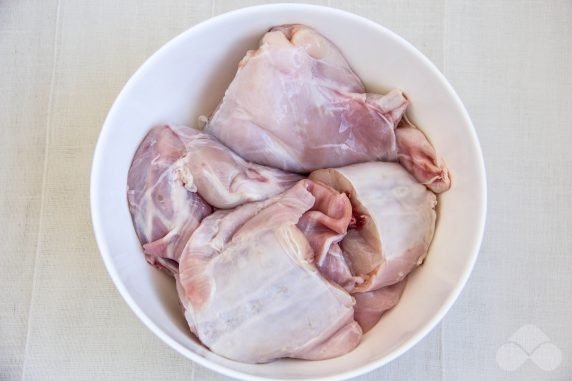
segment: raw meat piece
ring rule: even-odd
[[[434,231],[436,218],[435,207],[437,202],[435,194],[419,183],[398,163],[371,162],[334,169],[319,170],[312,173],[310,179],[321,182],[349,195],[353,207],[354,222],[349,228],[347,234],[340,244],[341,248],[353,275],[363,278],[364,282],[356,286],[352,291],[359,292],[374,290],[399,282],[411,271],[422,262],[427,253]]]
[[[191,128],[183,126],[170,126],[173,132],[177,134],[186,146],[186,155],[178,161],[178,167],[188,189],[199,193],[213,207],[227,209],[249,202],[263,200],[283,192],[291,187],[303,177],[299,175],[285,172],[281,170],[247,162],[217,140],[212,136]]]
[[[246,160],[293,172],[304,173],[319,169],[377,160],[399,161],[421,182],[437,193],[447,190],[450,186],[447,168],[437,156],[432,146],[423,133],[408,122],[396,130],[408,103],[401,91],[394,90],[385,95],[366,93],[364,86],[336,47],[317,32],[303,25],[287,25],[274,28],[264,36],[257,50],[248,52],[240,63],[235,77],[206,127],[207,132],[214,135]]]
[[[316,189],[311,181],[302,180],[286,192],[269,200],[246,204],[231,210],[220,210],[205,218],[188,243],[181,259],[180,272],[181,300],[186,309],[185,315],[192,331],[196,333],[200,340],[214,352],[231,359],[251,363],[267,362],[277,358],[325,359],[341,355],[353,349],[361,339],[361,329],[353,318],[353,299],[347,292],[324,279],[313,264],[314,253],[307,239],[296,225],[304,213],[320,203],[312,191]]]
[[[362,293],[356,293],[352,295],[356,299],[354,318],[360,325],[364,333],[368,332],[380,319],[383,314],[397,304],[403,292],[407,279],[390,286],[385,287],[375,290]]]
[[[137,149],[128,174],[128,188],[127,195],[129,207],[137,235],[143,247],[147,261],[154,266],[168,271],[174,274],[177,270],[177,263],[185,245],[193,232],[203,218],[211,213],[211,208],[197,193],[189,191],[177,168],[176,162],[186,153],[185,145],[178,136],[167,126],[161,126],[151,130]]]
[[[323,263],[331,245],[340,241],[345,235],[352,216],[351,204],[346,194],[338,192],[332,188],[320,183],[311,182],[307,182],[307,188],[315,196],[315,202],[311,209],[305,212],[298,222],[297,226],[305,235],[314,251],[314,262],[320,267]]]
[[[443,162],[437,155],[433,147],[429,142],[423,133],[410,122],[405,116],[396,130],[399,162],[421,183],[424,184],[435,193],[441,193],[448,190],[451,185],[448,169]]]
[[[316,169],[340,166],[374,160],[397,160],[397,148],[394,130],[407,106],[407,100],[398,89],[386,95],[366,94],[363,85],[337,48],[329,41],[312,29],[302,25],[288,25],[274,28],[263,37],[259,48],[255,51],[249,51],[240,63],[237,73],[220,104],[205,128],[207,132],[215,136],[246,160],[293,172],[305,173]]]
[[[337,284],[345,289],[349,292],[353,291],[357,285],[361,284],[364,281],[362,277],[353,275],[341,248],[340,248],[339,243],[332,243],[321,264],[317,265],[319,270],[325,278]]]
[[[211,213],[211,205],[218,208],[229,208],[243,203],[265,199],[280,193],[294,185],[302,176],[246,162],[211,136],[188,127],[180,126],[162,125],[152,129],[144,139],[136,153],[128,177],[128,202],[138,237],[143,246],[148,262],[159,268],[167,268],[172,272],[176,272],[178,258],[191,234],[205,216]]]
[[[364,282],[360,277],[354,277],[346,263],[338,243],[346,236],[348,226],[352,218],[352,210],[350,201],[346,194],[338,192],[330,187],[318,182],[309,182],[309,189],[316,199],[314,206],[301,217],[297,225],[308,240],[314,252],[314,263],[325,278],[349,290],[353,289],[356,283]]]

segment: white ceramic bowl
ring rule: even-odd
[[[485,174],[482,156],[474,128],[464,107],[449,83],[430,61],[406,41],[390,31],[366,19],[339,10],[307,5],[279,4],[247,8],[215,17],[192,28],[169,42],[144,63],[128,82],[116,100],[104,124],[95,152],[91,181],[91,207],[95,235],[107,269],[123,298],[145,325],[171,347],[195,362],[229,376],[247,380],[279,379],[292,380],[341,379],[357,376],[381,366],[402,354],[423,338],[443,317],[463,288],[476,259],[484,227],[486,204]],[[412,274],[400,303],[382,319],[353,352],[341,357],[325,361],[281,360],[266,364],[244,364],[228,360],[210,352],[194,341],[189,332],[179,308],[173,281],[146,264],[131,222],[126,199],[127,173],[136,148],[150,127],[166,122],[195,125],[199,115],[211,113],[233,76],[238,62],[248,49],[256,47],[259,39],[272,25],[303,23],[316,29],[339,47],[370,91],[382,91],[396,87],[403,89],[411,103],[409,115],[426,133],[452,170],[453,185],[450,191],[440,196],[438,226],[428,257],[424,265]]]

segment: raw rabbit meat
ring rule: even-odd
[[[370,330],[385,312],[397,304],[404,289],[407,275],[424,261],[435,230],[437,194],[450,189],[450,172],[425,135],[404,116],[409,101],[398,88],[384,95],[369,93],[336,46],[312,29],[303,25],[276,26],[264,35],[257,50],[248,51],[239,64],[238,72],[203,131],[181,126],[165,125],[153,128],[137,149],[128,176],[128,202],[135,229],[149,263],[172,274],[189,328],[211,351],[232,360],[260,364],[280,358],[315,360],[329,359],[349,352],[358,345],[364,332]]]
[[[149,263],[160,268],[166,268],[172,273],[176,272],[178,258],[191,234],[205,216],[211,213],[211,206],[218,208],[228,208],[248,202],[266,199],[280,193],[294,185],[302,176],[246,162],[211,136],[194,129],[182,126],[162,125],[152,129],[144,139],[136,153],[128,175],[128,201],[136,231]]]
[[[436,219],[435,207],[437,202],[435,194],[419,183],[398,163],[370,162],[334,169],[319,170],[312,173],[309,178],[315,181],[321,182],[349,195],[352,204],[354,220],[340,244],[341,249],[353,276],[360,277],[364,281],[353,288],[352,292],[363,292],[373,290],[399,282],[411,271],[422,262],[427,253],[434,232]]]
[[[350,351],[360,342],[362,331],[354,319],[353,298],[345,291],[323,278],[314,265],[314,251],[303,232],[296,226],[307,211],[322,212],[324,216],[314,216],[310,219],[323,221],[345,215],[344,201],[330,195],[311,181],[302,180],[286,192],[269,200],[246,204],[231,210],[220,210],[205,218],[188,243],[181,259],[179,292],[189,326],[202,342],[214,352],[231,359],[251,363],[260,363],[283,357],[317,360],[339,356]],[[334,215],[328,216],[329,202],[333,202]],[[331,226],[342,225],[330,220]]]
[[[398,283],[375,290],[361,293],[354,293],[353,296],[356,300],[356,304],[354,307],[354,318],[360,325],[364,333],[368,332],[379,321],[383,314],[395,306],[398,302],[402,294],[406,284],[407,279],[406,279]]]
[[[186,154],[178,161],[177,165],[188,189],[199,193],[212,207],[225,209],[234,207],[248,202],[263,200],[283,192],[291,187],[303,177],[299,175],[285,172],[281,170],[247,162],[233,152],[212,136],[201,132],[195,129],[183,126],[168,126],[172,131],[177,134],[186,147]]]
[[[314,263],[325,278],[348,290],[352,290],[356,284],[363,282],[362,278],[353,276],[344,259],[343,254],[338,243],[345,237],[348,227],[352,220],[352,210],[351,203],[346,194],[338,192],[334,189],[320,182],[312,182],[312,192],[315,196],[316,201],[312,209],[304,213],[298,222],[297,226],[307,238],[314,252]]]
[[[188,190],[176,163],[187,152],[184,143],[176,133],[166,125],[152,129],[146,136],[136,152],[128,174],[128,188],[127,195],[129,207],[137,235],[143,247],[146,259],[151,265],[166,270],[172,274],[177,272],[178,260],[189,238],[204,217],[211,213],[211,207],[196,193]]]
[[[425,185],[435,193],[441,193],[446,191],[451,187],[451,182],[448,169],[443,162],[441,158],[437,156],[435,150],[423,133],[410,122],[405,116],[396,130],[399,162],[421,183]]]
[[[290,171],[304,173],[312,170],[380,159],[397,161],[397,149],[394,130],[407,106],[407,101],[400,91],[396,90],[386,95],[366,94],[362,82],[352,71],[346,60],[334,45],[314,30],[302,25],[291,25],[273,28],[262,39],[259,50],[249,51],[240,63],[237,74],[227,90],[222,101],[205,128],[246,160]]]
[[[323,276],[327,279],[337,284],[345,289],[349,292],[353,291],[356,287],[358,285],[364,282],[363,277],[353,275],[347,259],[346,259],[338,242],[333,242],[330,246],[328,251],[319,264],[318,267]]]
[[[215,136],[246,160],[293,172],[305,173],[315,170],[377,160],[400,161],[416,178],[436,192],[447,190],[450,185],[445,165],[437,158],[433,148],[423,133],[416,129],[395,131],[409,103],[400,90],[394,90],[385,95],[366,93],[363,85],[341,53],[332,43],[311,28],[301,25],[287,25],[273,28],[263,36],[258,50],[248,52],[240,63],[235,77],[205,128],[207,132]]]
[[[314,252],[314,261],[318,267],[322,266],[331,247],[341,240],[345,236],[347,229],[352,217],[351,203],[346,195],[338,192],[332,188],[320,183],[308,182],[308,186],[315,198],[315,202],[311,209],[304,213],[297,224],[297,227],[301,230],[308,240]]]

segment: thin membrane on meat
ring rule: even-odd
[[[352,350],[360,341],[362,332],[354,317],[354,300],[346,291],[323,278],[314,264],[314,252],[305,235],[297,226],[304,213],[312,209],[316,203],[312,181],[302,180],[286,192],[269,200],[246,204],[231,210],[220,210],[205,218],[186,246],[180,265],[180,296],[186,310],[185,315],[192,330],[206,346],[216,353],[234,360],[252,363],[266,362],[283,357],[318,360],[339,356]]]
[[[326,184],[337,190],[348,194],[352,204],[354,219],[340,245],[352,274],[363,279],[363,283],[356,285],[352,292],[365,292],[394,284],[404,279],[406,275],[422,262],[426,255],[434,233],[436,217],[435,207],[437,202],[435,194],[419,183],[398,163],[370,162],[333,169],[317,170],[310,175],[310,179]]]
[[[135,228],[149,263],[157,267],[167,269],[172,273],[176,272],[178,258],[191,234],[205,216],[211,213],[211,206],[218,208],[230,208],[247,202],[262,200],[283,192],[301,179],[300,175],[290,173],[256,164],[248,163],[211,136],[194,129],[182,126],[162,125],[151,129],[136,152],[128,176],[128,202]]]
[[[365,92],[365,88],[337,47],[311,28],[301,25],[285,25],[273,28],[264,35],[257,50],[249,51],[240,63],[236,75],[205,128],[207,132],[215,136],[246,160],[293,172],[305,173],[315,170],[377,160],[388,161],[399,161],[421,182],[437,193],[448,189],[450,185],[446,166],[436,155],[432,146],[423,133],[416,129],[396,129],[409,102],[398,88],[384,95]]]
[[[378,323],[383,314],[395,306],[398,302],[406,285],[407,279],[406,279],[398,283],[375,290],[361,293],[354,293],[353,296],[356,300],[356,304],[354,307],[354,318],[360,325],[364,333],[368,332],[372,328]]]
[[[394,130],[407,106],[407,100],[398,89],[386,95],[367,94],[361,81],[352,71],[349,65],[338,49],[329,41],[312,29],[302,25],[289,25],[274,28],[264,36],[257,50],[248,52],[240,63],[239,68],[222,101],[206,126],[206,130],[247,160],[285,170],[303,173],[318,169],[374,160],[397,160],[397,148]]]
[[[396,130],[399,162],[421,183],[425,185],[431,190],[436,193],[441,193],[447,191],[451,185],[449,170],[438,155],[421,130],[417,128],[410,122],[408,118],[404,117]]]
[[[423,262],[435,231],[437,195],[451,188],[450,171],[422,131],[414,127],[405,114],[409,101],[399,88],[384,94],[369,93],[339,49],[325,37],[305,25],[296,24],[273,27],[263,36],[257,49],[247,52],[223,98],[202,131],[179,125],[162,125],[151,129],[136,151],[128,175],[127,199],[133,223],[147,262],[173,275],[179,299],[191,331],[213,352],[237,362],[264,363],[280,358],[323,360],[347,354],[359,344],[363,334],[373,328],[382,315],[397,304],[405,287],[407,275]]]
[[[178,169],[177,162],[186,152],[185,144],[169,126],[159,126],[150,131],[137,149],[128,174],[128,188],[127,195],[129,208],[137,235],[142,245],[147,261],[154,266],[168,271],[173,274],[177,272],[177,263],[185,245],[193,232],[204,217],[211,213],[211,208],[202,197],[188,189],[184,179]]]
[[[281,170],[247,162],[212,136],[201,132],[195,129],[183,126],[169,126],[176,133],[186,146],[186,153],[177,163],[180,172],[188,188],[197,191],[211,206],[222,209],[231,208],[248,202],[263,200],[287,190],[303,177],[299,175],[286,172]]]

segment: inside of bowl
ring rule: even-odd
[[[92,205],[96,235],[107,266],[121,293],[140,318],[165,341],[183,354],[207,366],[236,377],[263,377],[289,379],[327,378],[342,375],[355,375],[391,360],[417,341],[438,322],[460,290],[472,266],[480,240],[484,205],[484,177],[479,149],[469,119],[453,91],[431,65],[415,50],[392,33],[364,19],[336,10],[304,6],[280,6],[276,5],[240,11],[218,17],[193,28],[169,43],[143,65],[121,93],[107,119],[97,149],[92,180]],[[189,332],[179,307],[173,280],[146,264],[132,226],[126,200],[126,179],[132,157],[139,143],[150,128],[161,123],[177,123],[196,126],[199,115],[210,115],[235,73],[237,64],[248,49],[255,48],[260,37],[272,26],[288,23],[303,23],[313,27],[337,44],[371,92],[400,87],[412,103],[408,115],[429,137],[451,168],[453,179],[453,189],[439,197],[438,225],[428,258],[423,266],[411,276],[400,303],[392,310],[363,338],[363,342],[352,352],[339,358],[323,361],[282,360],[258,365],[237,363],[213,354],[200,345]]]

